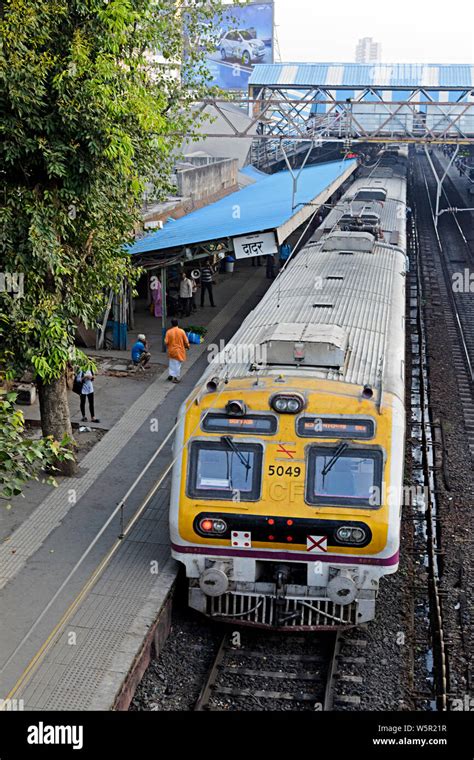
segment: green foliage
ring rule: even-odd
[[[24,418],[22,412],[15,409],[14,403],[16,398],[16,393],[7,393],[0,397],[0,500],[6,500],[9,508],[8,500],[17,495],[21,494],[24,483],[31,479],[40,480],[56,486],[53,475],[41,477],[41,473],[44,469],[53,470],[55,462],[74,458],[70,448],[71,441],[65,438],[60,442],[55,441],[51,438],[32,440],[25,437],[24,428]]]
[[[67,0],[0,0],[0,276],[8,273],[23,277],[21,292],[0,291],[0,380],[18,378],[25,369],[33,369],[41,386],[51,385],[64,375],[68,363],[85,369],[90,361],[73,346],[77,322],[93,328],[102,315],[110,288],[117,290],[126,276],[133,285],[137,275],[124,248],[138,222],[145,183],[153,182],[158,197],[167,193],[172,169],[184,136],[199,123],[189,103],[206,95],[204,55],[212,40],[203,41],[202,30],[220,7],[220,0]],[[26,479],[37,476],[42,466],[72,458],[68,439],[32,441],[23,438],[23,415],[14,408],[12,395],[0,400],[0,495],[3,499],[19,493]],[[67,407],[56,416],[52,394],[47,397],[48,424],[67,415]],[[157,50],[162,58],[150,55]]]
[[[160,195],[167,191],[174,162],[185,134],[198,122],[188,104],[206,95],[204,53],[213,42],[202,30],[222,5],[218,0],[181,2],[177,0],[12,0],[0,4],[0,255],[2,271],[24,274],[24,291],[22,297],[0,292],[0,338],[2,345],[0,375],[11,377],[30,367],[45,384],[60,377],[69,361],[83,360],[73,347],[76,323],[95,326],[105,306],[108,290],[118,288],[123,278],[137,279],[123,245],[131,237],[138,220],[145,182],[152,182]],[[168,64],[164,65],[150,53],[158,50]]]

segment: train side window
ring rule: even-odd
[[[190,444],[190,460],[187,491],[191,498],[228,500],[255,501],[260,498],[262,473],[263,447],[259,444],[235,442],[229,438],[226,443],[223,438],[219,441],[195,441]]]
[[[308,503],[319,506],[326,506],[345,505],[353,507],[377,509],[381,503],[382,472],[383,466],[383,455],[381,449],[357,448],[349,447],[346,443],[332,446],[311,446],[309,450],[307,474],[306,499]]]

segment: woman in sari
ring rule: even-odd
[[[162,318],[162,286],[160,280],[158,276],[152,276],[150,283],[151,295],[153,303],[153,313],[156,318]]]

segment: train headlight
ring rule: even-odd
[[[336,538],[342,543],[355,544],[359,544],[365,541],[367,537],[366,531],[361,527],[346,526],[342,526],[337,529],[336,534]]]
[[[343,541],[350,541],[351,537],[351,528],[342,526],[344,527],[339,528],[336,533],[338,540]]]
[[[287,399],[283,398],[278,398],[274,400],[273,405],[276,411],[281,412],[285,412],[287,411],[288,403]]]
[[[305,406],[305,402],[304,397],[299,394],[279,394],[274,396],[270,400],[270,405],[276,412],[283,413],[296,414],[302,411]]]
[[[245,416],[247,410],[244,402],[240,400],[231,400],[226,404],[225,408],[227,413],[234,416]]]
[[[226,522],[222,519],[204,518],[199,521],[199,528],[202,533],[211,534],[222,534],[226,532],[228,527]]]
[[[360,543],[365,540],[366,536],[366,532],[361,528],[353,528],[352,531],[352,540],[355,542]]]

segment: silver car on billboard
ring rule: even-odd
[[[222,60],[232,59],[240,61],[244,66],[248,66],[255,62],[261,61],[265,55],[265,43],[256,37],[254,30],[238,29],[234,29],[226,32],[221,39],[219,43],[219,48]]]

